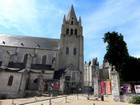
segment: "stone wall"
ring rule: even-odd
[[[0,93],[8,93],[13,94],[11,93],[15,94],[13,93],[18,93],[20,88],[21,79],[22,75],[22,73],[12,72],[0,72]],[[11,86],[8,86],[8,81],[10,76],[13,76],[13,82]]]
[[[95,58],[91,61],[93,62],[89,61],[89,62],[84,64],[84,86],[92,86],[93,87],[94,86],[94,81],[97,81],[95,84],[98,85],[99,75],[99,65],[97,59],[98,58]]]
[[[113,99],[116,101],[121,101],[120,98],[120,80],[118,72],[114,69],[116,68],[114,66],[113,69],[111,72],[111,81],[112,91]]]
[[[39,85],[36,81],[35,83],[36,79],[38,82],[38,80],[40,73],[30,73],[29,79],[28,88],[30,90],[38,90],[38,85]],[[42,75],[44,80],[52,80],[54,75],[54,71],[47,71],[47,73],[43,73]]]
[[[0,61],[2,61],[2,66],[8,66],[9,61],[10,62],[14,62],[21,63],[24,61],[24,57],[27,53],[28,55],[28,59],[27,64],[29,65],[26,65],[30,68],[31,63],[36,64],[42,64],[42,59],[45,54],[46,58],[46,64],[51,65],[52,65],[52,61],[55,57],[56,59],[57,54],[57,50],[49,49],[50,50],[46,49],[39,49],[31,48],[17,47],[1,46],[0,47],[0,54],[4,56],[0,56]],[[54,66],[55,68],[55,65]]]
[[[69,37],[71,36],[66,36],[62,38],[61,51],[61,55],[59,56],[61,56],[60,60],[61,62],[60,69],[65,69],[71,64],[73,64],[76,68],[80,69],[79,65],[80,61],[79,62],[80,54],[80,48],[79,50],[80,38],[79,37],[73,36]],[[66,54],[66,48],[69,48],[69,54]],[[76,49],[76,55],[73,54],[73,51],[75,47]]]
[[[89,63],[85,63],[84,68],[84,86],[93,86],[93,81],[94,83],[93,78],[93,74],[92,65],[90,61]]]

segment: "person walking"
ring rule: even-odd
[[[87,99],[89,100],[89,97],[92,96],[94,89],[90,86],[88,89],[88,95]]]
[[[94,91],[94,88],[92,87],[90,87],[90,96],[92,96]]]
[[[92,88],[92,95],[94,95],[94,88]]]

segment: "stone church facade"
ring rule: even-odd
[[[83,43],[84,38],[83,35],[83,30],[81,22],[81,18],[77,19],[73,6],[71,6],[71,8],[67,16],[64,16],[61,32],[60,39],[43,38],[39,37],[19,36],[13,35],[9,35],[1,34],[0,37],[0,89],[0,93],[4,94],[15,95],[19,96],[24,95],[25,91],[42,92],[52,90],[52,86],[54,86],[54,81],[59,83],[60,91],[64,92],[67,90],[72,90],[77,89],[81,87],[83,87],[83,70],[84,65],[83,63],[84,59],[83,50],[84,52]]]

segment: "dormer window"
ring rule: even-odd
[[[22,46],[25,46],[23,45],[25,44],[21,43]]]
[[[1,42],[4,44],[5,44],[5,41]]]
[[[41,45],[37,44],[38,47],[41,47],[39,46]]]

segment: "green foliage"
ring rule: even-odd
[[[140,81],[139,75],[140,73],[140,58],[136,58],[129,55],[127,47],[127,45],[123,39],[123,35],[122,34],[118,34],[118,32],[108,32],[104,34],[104,39],[103,37],[104,43],[107,43],[106,51],[107,49],[107,51],[104,57],[104,62],[108,61],[108,62],[114,66],[115,66],[116,71],[118,71],[119,72],[121,81]]]
[[[129,57],[122,66],[123,71],[121,72],[122,76],[123,74],[124,80],[128,80],[133,81],[131,80],[135,81],[139,81],[140,79],[139,80],[140,68],[140,60],[134,57],[130,56]]]
[[[7,99],[7,95],[5,94],[0,94],[0,99]]]
[[[140,104],[140,96],[133,96],[129,101],[129,103],[136,104]]]
[[[123,39],[123,35],[121,34],[116,33],[118,32],[111,32],[113,33],[108,32],[107,33],[106,32],[104,36],[103,40],[104,38],[104,43],[107,43],[106,51],[107,49],[107,51],[104,57],[104,61],[106,62],[107,61],[111,64],[115,66],[117,71],[120,71],[121,70],[121,66],[128,57],[129,56],[126,44],[124,40]]]

